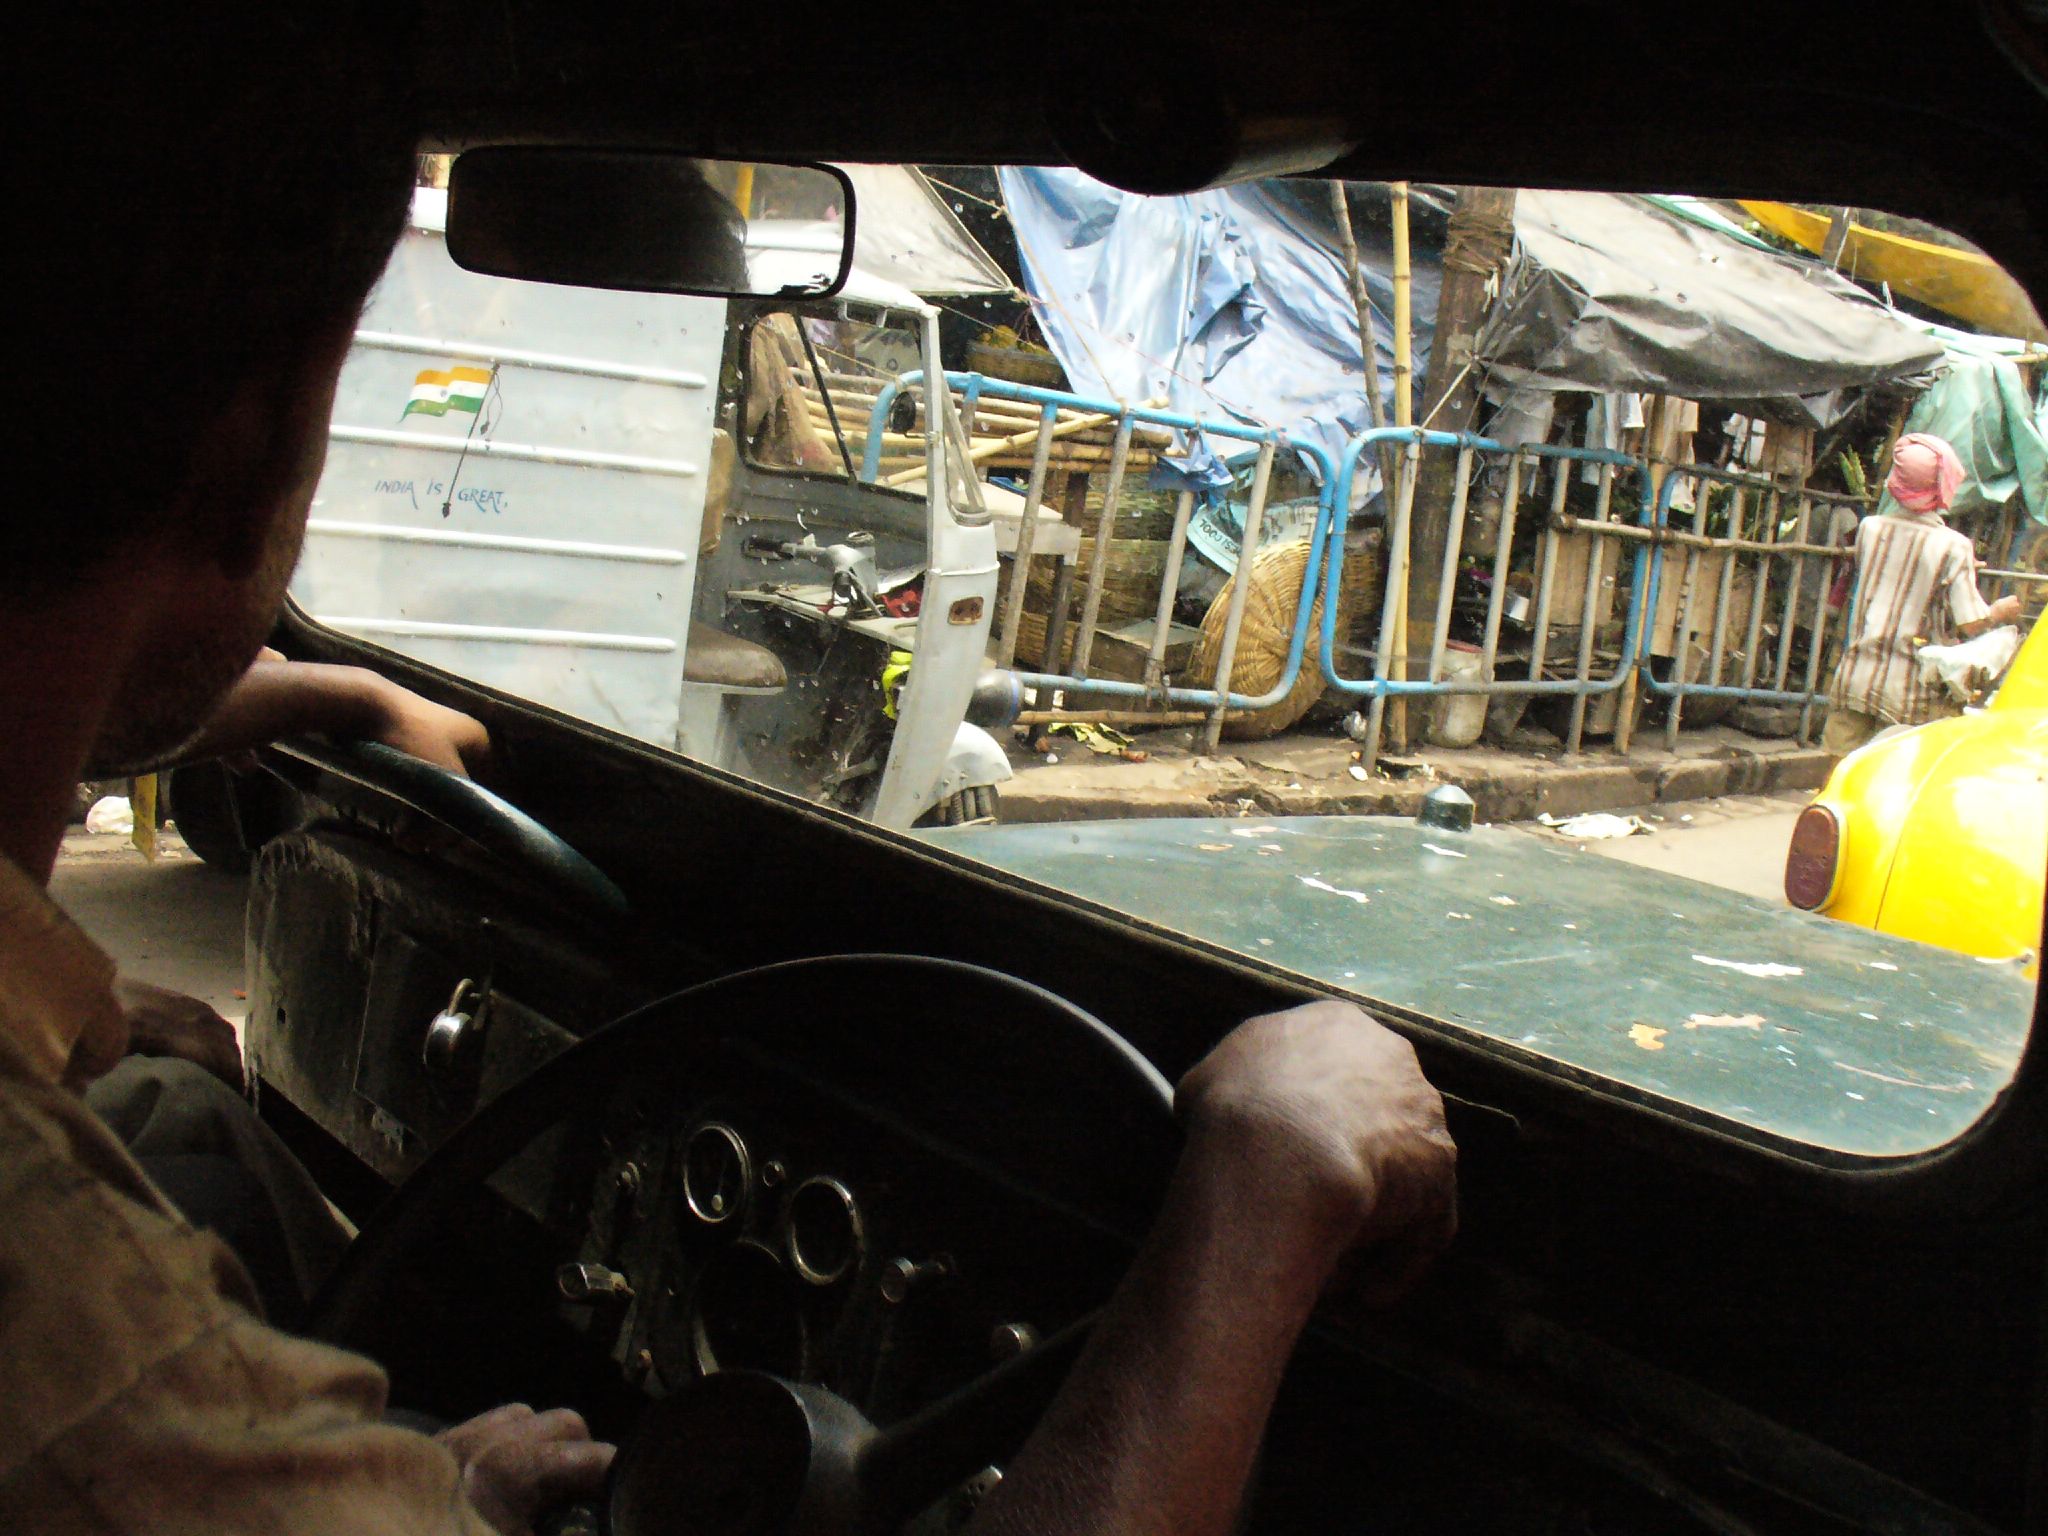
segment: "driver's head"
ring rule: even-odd
[[[230,2],[210,7],[64,7],[26,29],[15,57],[34,71],[33,94],[16,91],[8,171],[15,214],[13,504],[0,522],[0,603],[20,614],[55,610],[121,574],[122,611],[106,621],[135,627],[137,640],[100,753],[109,760],[146,760],[178,744],[249,660],[276,616],[321,466],[333,388],[356,314],[394,244],[407,208],[417,134],[401,67],[408,52],[392,18],[405,8],[349,2],[308,7]]]

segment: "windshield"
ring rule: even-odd
[[[2029,296],[1969,243],[1865,210],[1675,196],[1280,180],[1166,199],[1127,196],[1067,169],[862,167],[862,190],[897,176],[925,225],[858,223],[870,294],[811,306],[624,298],[660,343],[604,391],[457,351],[376,361],[426,289],[403,247],[345,377],[334,440],[384,452],[431,430],[445,475],[343,457],[331,463],[295,594],[319,620],[1002,870],[1053,894],[1754,1137],[1861,1157],[1912,1154],[1947,1142],[1984,1114],[2017,1065],[2033,1003],[2048,841],[2048,731],[2017,671],[1994,711],[1981,708],[2041,609],[2048,506],[2044,328]],[[342,478],[379,520],[517,550],[458,622],[373,592],[345,554]],[[577,472],[540,522],[508,475],[521,457],[568,463],[516,410],[577,434]],[[560,299],[517,311],[531,353],[567,351]],[[625,593],[690,594],[681,625],[627,626]],[[542,567],[532,554],[599,539],[605,565]]]

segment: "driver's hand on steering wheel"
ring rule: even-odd
[[[1423,1076],[1411,1045],[1350,1004],[1332,999],[1254,1018],[1239,1026],[1181,1080],[1175,1107],[1187,1126],[1191,1145],[1208,1145],[1248,1165],[1306,1241],[1320,1243],[1332,1265],[1350,1250],[1347,1276],[1366,1301],[1389,1301],[1414,1285],[1456,1232],[1456,1150],[1445,1125],[1442,1101]]]
[[[538,1413],[524,1404],[503,1406],[443,1431],[435,1437],[453,1453],[461,1469],[463,1492],[475,1509],[502,1536],[532,1536],[536,1516],[548,1507],[600,1494],[616,1448],[593,1440],[581,1416],[566,1407]]]

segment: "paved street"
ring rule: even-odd
[[[244,881],[206,868],[173,834],[162,838],[163,856],[154,864],[146,863],[123,836],[92,836],[76,829],[68,836],[51,884],[56,899],[129,975],[200,997],[238,1027],[246,1012],[243,948]]]
[[[1660,804],[1634,813],[1653,829],[1650,833],[1577,844],[1588,854],[1661,870],[1772,901],[1781,901],[1785,854],[1794,822],[1812,795],[1803,793],[1784,796],[1728,796],[1698,801]],[[1536,823],[1519,824],[1534,835],[1565,843],[1558,833]]]

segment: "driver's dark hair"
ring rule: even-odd
[[[193,444],[239,386],[306,352],[354,316],[385,264],[406,218],[419,132],[407,82],[411,54],[401,21],[411,7],[341,0],[319,5],[230,1],[200,7],[79,4],[45,9],[13,39],[15,85],[0,115],[11,122],[4,175],[13,216],[7,403],[14,450],[7,505],[0,509],[0,602],[112,559],[188,482]]]

